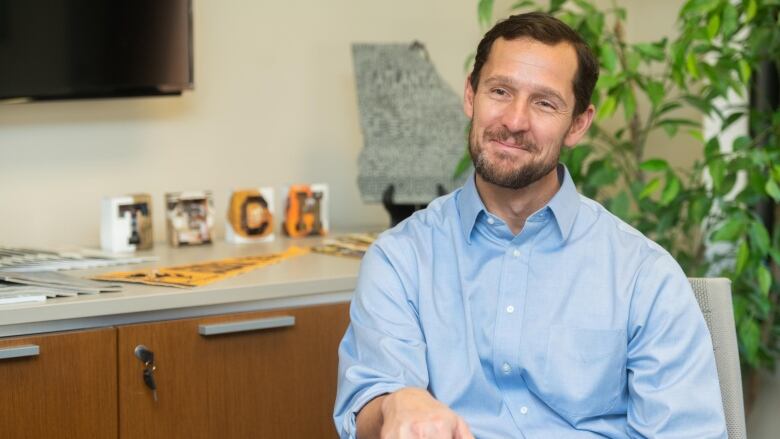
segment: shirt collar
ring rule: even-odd
[[[461,222],[462,231],[467,242],[471,244],[471,233],[476,223],[477,218],[481,212],[486,211],[485,207],[478,193],[476,186],[474,173],[472,173],[466,181],[457,201]]]
[[[559,179],[561,186],[558,191],[548,203],[548,206],[553,213],[563,241],[567,240],[571,232],[579,209],[580,201],[580,197],[572,178],[567,168],[563,164],[559,164],[557,170]]]
[[[568,170],[563,164],[559,164],[557,170],[558,176],[561,186],[558,191],[548,203],[547,207],[552,211],[563,241],[567,240],[573,226],[579,207],[579,195]],[[480,214],[486,210],[477,190],[473,172],[466,182],[457,200],[458,210],[460,214],[462,231],[466,240],[470,245],[472,231]]]

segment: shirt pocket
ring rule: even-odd
[[[553,325],[550,329],[544,373],[545,393],[544,398],[550,406],[560,413],[580,417],[600,415],[610,410],[620,398],[626,373],[626,336],[624,330],[590,329]]]

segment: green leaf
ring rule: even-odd
[[[757,270],[757,275],[759,286],[760,293],[765,297],[768,296],[771,287],[772,281],[772,277],[769,271],[764,265],[760,265]]]
[[[714,189],[719,191],[723,185],[725,175],[726,171],[726,163],[721,159],[716,159],[711,161],[708,165],[708,169],[712,180]]]
[[[558,10],[560,10],[562,5],[567,1],[565,0],[551,0],[550,3],[550,8],[548,12],[551,14],[555,14]]]
[[[686,57],[686,68],[688,72],[693,78],[698,79],[699,77],[699,71],[697,66],[697,62],[695,54],[690,51]]]
[[[609,71],[614,71],[617,65],[617,55],[614,49],[611,44],[604,44],[601,48],[601,61],[605,68]]]
[[[704,143],[704,137],[702,132],[699,128],[694,130],[688,130],[688,134],[700,143]]]
[[[625,120],[630,121],[634,116],[636,112],[636,101],[633,93],[630,88],[626,88],[623,97],[623,104]]]
[[[630,204],[629,197],[625,191],[621,191],[618,195],[613,198],[610,203],[610,211],[617,216],[622,219],[628,219],[629,210]]]
[[[457,178],[461,176],[466,170],[468,170],[472,163],[470,155],[468,151],[466,151],[459,161],[457,165],[454,173],[453,178]]]
[[[600,121],[610,117],[614,113],[617,104],[617,100],[615,96],[611,95],[610,94],[604,102],[598,112],[597,117]]]
[[[595,88],[602,90],[608,90],[623,81],[619,76],[614,76],[607,74],[600,74]]]
[[[639,43],[632,46],[644,59],[650,59],[658,61],[663,61],[665,58],[665,52],[663,47],[657,44],[645,43]]]
[[[745,227],[745,221],[739,218],[730,218],[716,230],[712,237],[712,241],[733,241],[737,238],[742,235]]]
[[[780,189],[774,179],[770,178],[766,183],[765,188],[766,193],[774,200],[777,202],[780,202]]]
[[[706,99],[696,96],[690,95],[686,95],[681,98],[692,106],[696,108],[701,112],[705,114],[709,114],[713,109],[711,103]]]
[[[523,8],[530,6],[532,6],[536,7],[537,5],[535,1],[529,0],[522,0],[513,4],[511,7],[512,10],[515,10]]]
[[[662,100],[665,94],[663,83],[656,81],[651,81],[647,82],[646,90],[647,94],[650,99],[652,103],[653,107],[658,107]]]
[[[720,28],[720,15],[716,13],[716,14],[711,15],[708,21],[707,29],[707,33],[710,40],[714,39],[718,32]]]
[[[737,9],[731,2],[727,2],[724,6],[722,22],[722,34],[728,38],[730,38],[738,28],[738,13]]]
[[[642,60],[642,56],[636,51],[631,51],[626,55],[627,61],[627,70],[632,72],[637,71]]]
[[[706,160],[710,160],[716,157],[720,156],[721,152],[720,145],[718,137],[712,137],[707,142],[704,151]]]
[[[748,22],[753,20],[753,19],[756,15],[758,8],[757,1],[755,0],[749,0],[745,11],[746,19]]]
[[[724,131],[730,126],[737,121],[744,117],[744,113],[742,112],[734,112],[728,116],[721,126],[720,131]]]
[[[660,203],[661,205],[665,206],[671,203],[678,195],[680,191],[681,187],[680,182],[678,178],[674,176],[670,176],[664,189],[661,196]]]
[[[740,59],[738,63],[739,67],[740,77],[745,84],[749,84],[749,81],[752,73],[752,69],[750,64],[744,59]]]
[[[586,11],[586,18],[585,22],[589,30],[595,35],[602,35],[604,26],[604,15],[595,11],[595,9],[586,2],[580,2],[583,4],[588,6],[592,11]],[[585,6],[584,9],[588,9]]]
[[[745,357],[749,364],[756,365],[758,361],[758,355],[760,344],[760,329],[756,320],[748,317],[744,318],[738,326],[738,332],[741,343],[744,350]]]
[[[472,69],[475,57],[475,52],[473,52],[469,54],[464,62],[463,68],[464,72],[465,72],[469,73]]]
[[[737,251],[736,262],[735,273],[738,277],[742,273],[749,259],[750,254],[749,252],[749,248],[746,242],[742,241],[739,246]]]
[[[771,239],[765,226],[759,221],[754,221],[750,223],[749,234],[751,240],[761,257],[768,253]]]
[[[678,102],[669,102],[665,104],[664,104],[659,108],[657,112],[658,116],[662,115],[666,113],[677,109],[683,106]]]
[[[699,17],[705,15],[717,7],[719,3],[718,0],[689,0],[683,7],[680,13],[681,16],[686,16],[690,15],[695,17]]]
[[[656,192],[660,188],[662,183],[660,178],[655,178],[649,182],[639,194],[639,199],[644,199]]]
[[[489,27],[492,21],[493,8],[494,0],[479,0],[478,7],[478,21],[481,28],[486,29]]]
[[[641,170],[649,172],[653,172],[664,171],[670,168],[667,161],[663,159],[650,159],[643,162],[639,166]]]
[[[676,134],[680,126],[685,126],[698,127],[701,125],[695,121],[689,119],[675,118],[667,118],[669,119],[664,119],[657,122],[656,125],[664,129],[669,136],[672,137]]]

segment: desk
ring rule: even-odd
[[[118,437],[122,438],[189,437],[336,437],[330,416],[335,393],[338,343],[348,323],[348,303],[356,282],[359,260],[310,253],[203,287],[184,289],[128,284],[118,293],[50,299],[44,303],[4,305],[0,309],[0,348],[39,345],[39,355],[0,360],[0,382],[6,383],[0,397],[0,411],[11,414],[15,421],[3,427],[3,437]],[[160,246],[150,253],[161,257],[156,263],[68,272],[80,276],[113,271],[185,264],[207,260],[278,252],[292,245],[313,245],[317,240],[277,240],[271,243],[238,246],[219,242],[210,246],[179,248]],[[213,336],[200,335],[198,328],[203,325],[292,316],[296,326]],[[139,343],[155,351],[159,400],[155,402],[142,380],[143,365],[132,353]]]

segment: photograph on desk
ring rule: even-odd
[[[282,224],[285,235],[292,237],[322,236],[327,234],[329,228],[328,211],[328,186],[324,184],[299,184],[291,186],[282,192],[287,192],[285,207],[285,217]]]
[[[214,209],[211,191],[186,191],[186,192],[166,193],[166,219],[169,244],[174,247],[186,245],[192,245],[211,244],[214,239]]]
[[[226,231],[226,241],[235,244],[247,243],[266,242],[274,239],[273,229],[274,217],[274,190],[270,187],[259,187],[261,188],[234,190],[231,194],[228,209]]]
[[[140,250],[150,250],[153,245],[151,198],[150,194],[133,194],[129,195],[103,198],[101,209],[101,248],[105,251],[113,253],[125,253]]]

